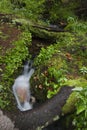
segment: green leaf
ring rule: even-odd
[[[84,111],[85,109],[84,105],[80,105],[79,107],[78,105],[77,111],[77,115]]]

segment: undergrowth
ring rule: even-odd
[[[73,125],[75,126],[75,130],[86,130],[87,126],[87,86],[83,87],[85,88],[82,88],[75,90],[77,93],[76,95],[78,100],[76,103],[76,107],[77,111],[76,109],[76,114],[73,121]]]
[[[48,19],[44,20],[50,23],[56,23],[60,18],[60,22],[61,20],[65,20],[67,21],[67,25],[65,29],[65,32],[60,33],[56,33],[57,37],[55,35],[55,44],[51,45],[50,46],[46,48],[42,48],[39,54],[35,59],[34,64],[37,68],[35,72],[33,84],[36,97],[42,101],[48,99],[46,98],[50,98],[58,92],[59,88],[66,84],[69,85],[69,81],[71,86],[74,85],[82,87],[82,89],[81,90],[77,92],[77,96],[78,102],[76,102],[76,106],[77,112],[73,122],[76,128],[76,130],[85,130],[87,127],[87,98],[86,100],[87,94],[87,62],[87,22],[78,20],[76,16],[72,10],[80,4],[75,3],[77,2],[72,1],[68,3],[66,7],[65,5],[67,4],[61,4],[61,2],[60,1],[49,1],[50,3],[51,8],[47,8],[47,10],[44,10],[45,5],[44,4],[45,0],[42,0],[38,2],[34,0],[35,1],[30,1],[26,0],[22,1],[17,0],[15,1],[5,0],[1,0],[0,3],[0,11],[3,13],[10,13],[12,10],[12,13],[22,17],[24,17],[32,19],[32,18],[37,21],[40,19],[44,18],[43,14],[46,15],[46,11],[48,15]],[[30,42],[31,37],[30,34],[26,33],[21,36],[19,40],[13,43],[15,47],[11,49],[6,52],[6,57],[0,57],[0,61],[5,64],[5,71],[4,71],[2,76],[2,80],[0,84],[0,107],[3,108],[9,106],[12,96],[11,86],[13,82],[13,77],[14,77],[18,67],[21,66],[22,62],[28,55],[28,48],[26,47],[26,43]],[[46,31],[44,31],[45,38],[47,36]],[[41,33],[36,30],[37,31],[37,35]],[[0,67],[0,72],[2,72],[2,70]],[[85,85],[83,79],[85,79]],[[49,33],[53,36],[54,38],[53,34]]]
[[[34,61],[36,68],[38,65],[38,70],[36,70],[34,77],[34,90],[37,96],[39,94],[40,97],[36,97],[42,100],[44,98],[50,98],[57,93],[62,86],[65,85],[73,86],[78,88],[78,90],[80,86],[82,89],[82,90],[75,93],[75,102],[70,102],[71,105],[75,105],[72,107],[75,108],[76,107],[77,111],[76,116],[74,116],[73,126],[74,124],[77,130],[81,130],[83,128],[87,128],[87,122],[86,124],[87,116],[87,103],[86,99],[87,93],[86,91],[87,87],[87,57],[87,36],[86,32],[87,28],[87,22],[78,21],[78,19],[74,19],[73,17],[68,17],[67,20],[68,24],[65,30],[70,32],[64,32],[60,34],[58,33],[57,39],[55,44],[53,44],[46,48],[42,48],[39,55],[35,58],[35,63]],[[74,96],[72,99],[74,100]]]
[[[9,49],[6,51],[6,55],[1,57],[1,60],[0,61],[1,65],[4,65],[5,69],[3,70],[0,84],[0,107],[2,108],[6,108],[11,109],[9,108],[12,101],[12,87],[13,81],[15,77],[18,72],[18,68],[21,67],[22,63],[22,61],[26,59],[26,57],[30,58],[29,51],[28,53],[28,48],[31,44],[31,34],[28,32],[23,32],[20,36],[18,40],[13,42],[12,41],[12,45],[15,47]]]

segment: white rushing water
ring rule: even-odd
[[[17,102],[17,107],[18,107],[20,111],[26,111],[32,109],[32,103],[30,103],[31,94],[30,89],[30,79],[33,73],[34,73],[34,69],[30,66],[29,67],[29,62],[25,65],[24,66],[24,70],[23,74],[19,76],[16,78],[14,83],[12,87],[13,89],[13,93]]]

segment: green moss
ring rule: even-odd
[[[77,92],[74,91],[69,97],[68,100],[67,100],[65,105],[64,106],[62,110],[64,114],[71,112],[75,109],[76,106],[75,105],[77,102],[78,101]],[[81,78],[73,79],[69,79],[71,80],[66,81],[65,85],[68,84],[66,85],[77,87],[78,89],[82,87],[85,88],[87,85],[87,80],[83,78],[79,77]]]
[[[66,86],[66,84],[70,86],[81,87],[85,88],[83,87],[87,86],[87,80],[82,77],[78,77],[80,78],[73,79],[69,79],[65,84]]]
[[[59,33],[58,32],[54,32],[48,31],[44,29],[38,29],[34,27],[35,28],[31,27],[29,28],[32,34],[37,37],[42,38],[43,38],[52,42],[55,42],[57,38]]]
[[[74,109],[75,111],[75,105],[77,101],[77,97],[76,92],[74,92],[69,96],[68,100],[67,100],[65,105],[64,105],[62,109],[62,113],[65,114],[72,112],[73,112]]]

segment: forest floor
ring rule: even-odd
[[[8,50],[13,48],[14,46],[13,47],[12,42],[17,40],[19,35],[20,35],[21,31],[21,30],[14,26],[10,24],[6,23],[1,23],[0,26],[0,57],[3,57],[7,54],[6,53]],[[4,70],[5,67],[4,64],[0,63],[0,69]],[[2,74],[0,70],[0,81],[1,79],[1,74]]]
[[[13,47],[11,43],[16,40],[17,40],[20,33],[21,33],[20,29],[17,28],[17,27],[10,25],[12,24],[2,23],[4,24],[0,24],[0,46],[2,47],[3,53],[4,55],[6,51],[6,50]]]
[[[5,56],[8,49],[11,49],[15,47],[11,44],[12,42],[17,40],[21,33],[21,29],[11,24],[5,23],[1,23],[0,26],[0,56]],[[65,50],[64,48],[60,51],[62,51],[62,56],[68,65],[68,69],[70,73],[67,74],[67,78],[70,79],[74,79],[80,77],[78,76],[82,76],[79,74],[79,70],[78,65],[80,62],[80,60],[82,60],[79,54],[77,56],[69,51],[68,52],[65,47]],[[38,38],[33,38],[32,41],[32,46],[31,46],[29,51],[30,53],[31,55],[32,53],[32,57],[34,57],[39,54],[40,50],[42,47],[46,47],[50,44],[49,41]],[[74,48],[76,47],[72,48],[77,52],[74,53],[80,52],[78,51],[82,49],[81,48],[77,48],[77,50]],[[4,69],[5,66],[1,64],[0,63],[0,68],[3,69]],[[6,113],[9,117],[13,115],[8,115],[11,113],[7,112]],[[61,129],[62,130],[64,130],[59,127],[59,129],[58,128],[57,126],[57,130]],[[1,79],[1,74],[2,74],[0,70],[0,77]],[[82,51],[84,51],[83,49]],[[71,69],[72,67],[72,71]]]
[[[9,49],[11,49],[15,47],[11,44],[12,42],[17,40],[19,35],[21,34],[21,30],[18,28],[12,25],[7,23],[4,23],[0,25],[0,46],[1,50],[0,52],[0,56],[4,56],[6,55],[6,51]],[[30,48],[30,53],[33,54],[34,57],[39,54],[39,52],[42,46],[43,47],[47,47],[49,43],[48,41],[43,41],[42,39],[34,38],[32,43],[33,43],[31,47]],[[11,112],[7,111],[4,111],[4,114],[11,118],[11,119],[16,117],[13,117],[14,115],[14,114],[11,114],[14,112],[9,111]],[[53,124],[53,130],[56,126],[58,130],[60,129],[60,127],[59,122],[57,126],[56,125],[54,126]],[[5,66],[3,65],[5,64],[1,65],[0,64],[0,68],[4,70]],[[17,110],[17,115],[15,110],[15,115],[16,116],[17,116],[18,112]],[[1,73],[0,76],[1,78]],[[52,130],[52,125],[51,127]],[[46,128],[49,129],[50,129],[50,128]]]

